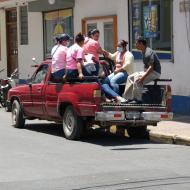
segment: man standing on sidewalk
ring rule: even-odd
[[[136,72],[129,76],[128,77],[123,96],[127,101],[129,103],[142,103],[142,99],[143,85],[148,83],[156,79],[160,78],[161,72],[161,67],[159,59],[155,52],[147,46],[147,42],[144,38],[140,37],[139,37],[136,42],[136,48],[139,50],[141,50],[143,59],[144,67],[144,71],[140,72]]]

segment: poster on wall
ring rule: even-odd
[[[158,35],[158,6],[156,5],[152,5],[150,6],[148,5],[143,7],[143,27],[144,25],[143,29],[144,37],[147,38],[156,38]]]
[[[141,4],[138,2],[137,2],[133,4],[132,11],[132,25],[133,31],[132,30],[133,39],[134,44],[135,42],[139,35],[140,37],[141,33]]]

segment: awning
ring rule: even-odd
[[[53,4],[51,4],[47,1],[49,0],[36,0],[38,1],[34,1],[28,2],[28,8],[29,12],[40,12],[51,11],[61,9],[71,8],[75,6],[74,5],[75,0],[55,0],[55,3]]]

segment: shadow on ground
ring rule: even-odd
[[[90,130],[86,132],[84,136],[79,140],[81,142],[93,144],[96,144],[102,146],[121,146],[137,144],[146,144],[150,143],[148,140],[144,139],[137,139],[125,137],[120,135],[112,134],[109,132],[102,129],[93,129],[95,130]],[[64,137],[64,134],[62,129],[62,125],[52,123],[40,124],[42,123],[38,123],[34,124],[26,124],[24,130],[28,130],[36,132],[42,133],[59,137]],[[118,148],[120,149],[112,149],[115,150],[122,150],[122,148]]]

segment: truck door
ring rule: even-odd
[[[30,87],[31,102],[32,102],[29,113],[30,112],[33,116],[40,116],[44,115],[43,105],[44,103],[44,97],[43,90],[45,85],[45,81],[48,70],[48,65],[46,64],[42,64],[32,78],[32,81]]]
[[[46,111],[49,117],[54,118],[58,118],[59,116],[57,108],[58,104],[57,106],[58,100],[58,96],[61,91],[63,91],[64,85],[65,84],[58,83],[54,83],[50,81],[46,88],[45,92]]]

